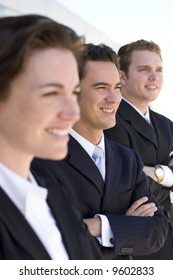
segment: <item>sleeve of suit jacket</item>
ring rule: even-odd
[[[116,255],[122,254],[137,255],[142,255],[148,254],[149,251],[155,252],[163,245],[167,234],[167,220],[161,209],[156,202],[154,196],[152,195],[147,183],[146,176],[143,170],[143,165],[138,155],[135,151],[131,150],[131,152],[134,156],[131,159],[131,166],[133,166],[133,175],[131,181],[129,184],[129,190],[124,193],[121,193],[119,197],[122,201],[125,204],[129,196],[131,196],[130,206],[133,202],[142,197],[147,195],[148,199],[149,198],[147,202],[155,202],[158,208],[158,210],[153,217],[143,217],[131,216],[131,217],[120,214],[110,214],[106,215],[110,223],[114,236],[114,249]]]
[[[125,178],[124,188],[126,189],[122,191],[122,186],[119,180],[117,187],[119,192],[113,187],[114,194],[108,192],[110,203],[101,213],[106,215],[110,223],[114,237],[113,241],[114,243],[114,255],[143,255],[149,252],[154,252],[162,246],[165,240],[167,233],[167,220],[159,207],[159,209],[154,217],[128,217],[124,216],[125,212],[132,203],[143,196],[148,196],[150,201],[155,201],[147,186],[146,177],[142,169],[142,163],[136,153],[128,148],[129,155],[127,158],[127,149],[121,146],[125,157],[129,160],[125,167],[121,173],[121,178]],[[53,168],[50,168],[50,162],[41,162],[37,159],[34,163],[35,169],[37,166],[37,172],[44,174],[43,173],[43,163],[50,172],[49,176],[50,182],[54,181],[56,186],[57,180],[54,175],[57,169],[60,169],[60,165],[51,163]],[[63,165],[63,171],[66,166],[66,176],[64,172],[62,177],[62,168],[59,176],[63,179],[65,175],[67,178],[67,171],[69,176],[69,170],[67,165]],[[109,206],[118,210],[112,211],[108,210]],[[71,186],[73,192],[73,182],[68,181]],[[78,176],[78,172],[75,172],[76,176]],[[117,203],[116,207],[112,206]],[[86,206],[87,208],[87,204],[85,201]],[[48,176],[47,181],[48,183]]]
[[[117,112],[117,124],[113,128],[106,130],[105,129],[105,134],[108,139],[113,140],[121,144],[130,148],[134,148],[132,143],[131,142],[131,136],[129,133],[124,121],[119,116]],[[156,182],[150,177],[148,177],[148,181],[151,191],[154,195],[158,203],[161,204],[163,203],[169,199],[170,193],[170,188],[167,188]],[[171,167],[171,170],[173,170],[173,167]],[[173,186],[172,189],[173,191]]]

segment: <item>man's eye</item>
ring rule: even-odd
[[[100,87],[96,87],[96,89],[106,89],[106,86],[98,86]]]

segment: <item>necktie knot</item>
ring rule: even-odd
[[[103,159],[104,155],[102,148],[101,148],[98,146],[97,145],[94,149],[92,156],[92,158],[93,158],[95,162],[99,160],[101,160],[102,157]]]
[[[153,128],[153,126],[150,119],[148,117],[144,116],[145,119],[148,124]]]
[[[148,117],[144,117],[147,123],[150,124],[150,121]]]

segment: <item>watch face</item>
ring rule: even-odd
[[[159,177],[163,177],[164,175],[164,170],[161,168],[157,168],[156,171],[156,175]]]
[[[170,198],[172,204],[173,202],[173,191],[170,191]]]
[[[155,171],[155,175],[157,179],[157,182],[160,183],[163,181],[164,177],[164,169],[160,166],[156,166]]]

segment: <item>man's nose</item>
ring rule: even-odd
[[[150,73],[149,80],[159,80],[160,78],[159,72],[158,74],[156,71],[153,71]]]
[[[119,89],[113,89],[111,90],[110,90],[108,95],[107,96],[106,100],[109,102],[120,102],[122,98],[122,97],[121,93]]]

